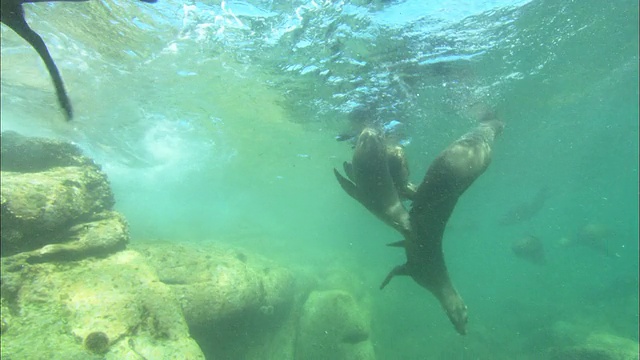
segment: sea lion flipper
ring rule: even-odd
[[[414,201],[416,196],[417,191],[417,187],[414,183],[409,182],[402,188],[398,189],[399,194],[403,200],[407,200]]]
[[[397,266],[389,272],[389,273],[382,283],[379,289],[383,289],[391,280],[394,276],[403,275],[409,275],[406,266],[406,264],[402,264],[404,265]]]
[[[356,185],[348,179],[343,176],[334,168],[334,174],[341,186],[351,197],[358,201],[360,201],[358,198],[357,194]]]
[[[354,172],[352,163],[345,161],[343,164],[343,168],[348,178],[352,181],[354,181]]]
[[[42,39],[34,30],[30,28],[25,19],[21,3],[11,7],[3,4],[3,10],[7,15],[2,16],[2,22],[8,26],[31,45],[36,51],[44,62],[54,84],[60,106],[64,109],[68,121],[73,117],[71,104],[66,92],[62,78],[56,65],[48,50],[46,45]]]
[[[403,240],[405,239],[399,241],[387,244],[387,246],[394,247],[406,247],[407,240]]]

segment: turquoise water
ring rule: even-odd
[[[194,2],[162,1],[153,5],[106,0],[79,4],[63,3],[26,5],[27,19],[46,41],[64,79],[77,116],[66,124],[47,74],[35,52],[7,27],[2,27],[2,129],[75,141],[104,168],[113,186],[119,210],[127,216],[133,240],[161,239],[179,242],[219,241],[251,249],[295,267],[307,267],[320,273],[325,267],[344,267],[355,274],[371,301],[374,346],[379,359],[533,359],[558,342],[557,332],[601,331],[638,341],[638,3],[633,1],[441,1],[432,6],[419,1],[264,1]],[[390,268],[403,262],[403,252],[383,246],[399,236],[349,198],[337,184],[331,170],[351,157],[352,149],[333,137],[349,128],[349,113],[365,107],[370,118],[401,121],[411,142],[406,149],[414,182],[419,182],[430,162],[448,144],[473,126],[475,103],[491,106],[507,125],[488,171],[461,197],[444,236],[445,255],[454,283],[469,307],[469,336],[458,336],[432,296],[408,279],[396,280],[382,292],[376,289]],[[534,217],[509,226],[497,224],[506,211],[533,198],[546,185],[550,196]],[[542,239],[548,262],[539,267],[513,255],[511,242],[529,235]],[[561,245],[591,223],[608,229],[603,239],[612,257],[586,247]]]

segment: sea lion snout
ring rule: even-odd
[[[380,133],[374,129],[370,128],[365,128],[358,137],[358,141],[356,147],[361,149],[361,151],[375,151],[374,149],[383,147],[382,137]]]
[[[505,126],[505,123],[499,120],[495,119],[493,119],[486,121],[482,122],[482,125],[488,127],[492,129],[496,137],[502,134],[504,130]]]

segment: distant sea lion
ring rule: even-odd
[[[438,299],[459,334],[466,334],[467,308],[451,281],[445,264],[442,243],[445,226],[459,198],[464,192],[487,168],[491,160],[491,146],[495,138],[502,132],[503,124],[495,119],[478,124],[476,128],[457,140],[438,155],[428,169],[424,179],[417,189],[410,213],[411,230],[402,242],[391,245],[404,246],[407,258],[406,263],[395,268],[390,272],[381,285],[383,289],[395,275],[410,275],[417,283],[431,292]]]
[[[560,241],[560,245],[564,246],[575,245],[579,245],[593,250],[607,257],[620,257],[620,255],[611,249],[610,242],[615,238],[615,233],[609,226],[599,223],[590,223],[578,229],[580,230],[571,238],[562,238]]]
[[[73,112],[71,104],[65,89],[63,81],[58,69],[43,40],[35,31],[30,28],[25,19],[22,4],[28,3],[62,1],[71,2],[83,2],[89,0],[1,0],[0,5],[0,21],[8,26],[31,45],[37,52],[45,64],[54,84],[59,104],[65,112],[67,120],[71,120],[73,116]],[[153,3],[158,0],[140,0],[149,3]]]
[[[512,250],[515,255],[532,263],[539,265],[546,263],[546,259],[545,254],[544,247],[540,239],[534,236],[527,236],[516,241],[512,245]]]
[[[380,219],[403,234],[408,234],[410,229],[409,214],[401,202],[395,183],[389,168],[389,161],[386,144],[381,133],[373,128],[365,128],[359,136],[351,163],[344,162],[343,167],[348,179],[343,176],[334,168],[334,173],[341,186],[347,193]],[[403,174],[398,174],[398,184],[404,183],[407,187],[408,179],[403,178]],[[394,166],[401,166],[402,160],[394,158]]]
[[[542,209],[549,195],[549,187],[543,186],[530,201],[520,204],[512,208],[501,217],[499,221],[499,225],[511,225],[531,219]]]

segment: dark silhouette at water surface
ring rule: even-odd
[[[24,14],[23,4],[28,3],[62,1],[71,2],[83,2],[89,0],[1,0],[0,15],[0,22],[4,23],[30,44],[37,52],[45,64],[55,86],[58,101],[65,113],[67,120],[73,119],[73,110],[69,99],[60,73],[52,57],[51,56],[45,43],[38,33],[31,29],[25,19]],[[140,0],[149,3],[155,3],[157,0]]]

